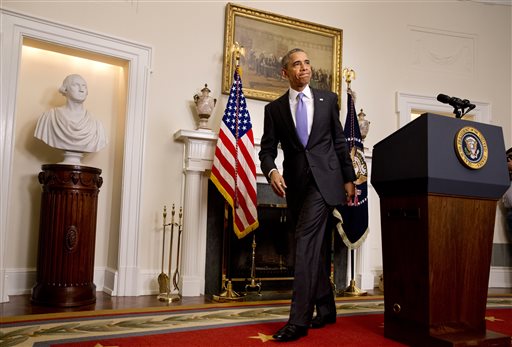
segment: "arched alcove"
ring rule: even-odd
[[[126,74],[126,98],[124,120],[124,138],[130,141],[124,141],[122,148],[119,201],[118,242],[117,269],[106,267],[101,274],[105,291],[113,295],[138,295],[138,278],[139,274],[138,253],[138,234],[140,227],[140,207],[142,184],[143,153],[147,108],[146,104],[152,53],[151,47],[89,31],[6,10],[0,10],[2,26],[1,55],[0,67],[2,72],[1,86],[0,149],[0,184],[3,190],[0,199],[0,302],[8,301],[8,291],[12,282],[21,279],[7,274],[5,254],[7,234],[14,231],[8,230],[12,211],[10,204],[16,193],[11,188],[12,177],[15,173],[13,169],[14,153],[16,137],[16,111],[19,74],[23,43],[28,41],[44,43],[62,48],[62,53],[79,52],[93,60],[115,60],[125,66]],[[17,276],[27,281],[28,271]]]

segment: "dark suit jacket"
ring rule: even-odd
[[[339,118],[338,96],[333,92],[311,88],[314,101],[314,114],[312,127],[306,149],[301,143],[297,135],[290,108],[289,92],[265,106],[264,128],[259,155],[262,171],[268,179],[268,175],[271,169],[276,168],[275,162],[279,142],[284,153],[283,170],[283,177],[287,185],[286,191],[288,204],[292,203],[301,198],[307,175],[310,170],[320,192],[327,203],[332,206],[343,205],[346,200],[344,188],[344,183],[357,180],[354,171],[347,144]]]

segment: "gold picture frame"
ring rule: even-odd
[[[338,94],[341,101],[342,30],[328,26],[316,24],[292,18],[228,3],[226,9],[222,92],[228,95],[233,81],[234,69],[236,65],[233,49],[235,43],[243,47],[245,55],[240,57],[240,66],[242,73],[243,88],[245,97],[261,100],[272,101],[284,93],[288,87],[288,81],[281,76],[280,60],[282,55],[296,47],[304,49],[311,61],[313,72],[310,85],[317,88],[330,90]]]

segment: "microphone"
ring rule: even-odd
[[[476,107],[476,105],[469,103],[467,107],[468,107],[468,111],[467,109],[466,113],[472,110]]]
[[[443,103],[448,104],[454,107],[462,107],[464,102],[459,98],[455,97],[451,97],[447,95],[443,94],[439,94],[437,97],[437,100]]]
[[[455,108],[456,109],[460,109],[465,110],[463,109],[467,108],[469,109],[464,112],[464,114],[470,111],[476,107],[476,105],[472,104],[469,100],[465,99],[461,99],[456,97],[451,97],[447,95],[443,94],[439,94],[438,93],[437,100],[443,103],[448,104]]]

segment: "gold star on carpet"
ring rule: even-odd
[[[274,340],[272,336],[273,335],[267,335],[260,333],[258,333],[258,336],[250,336],[249,338],[255,339],[259,339],[263,342],[268,342],[266,341]]]
[[[98,343],[93,347],[120,347],[118,346],[103,346],[102,344]]]
[[[501,319],[497,318],[493,316],[487,316],[486,315],[485,320],[492,322],[499,321],[504,321]]]

